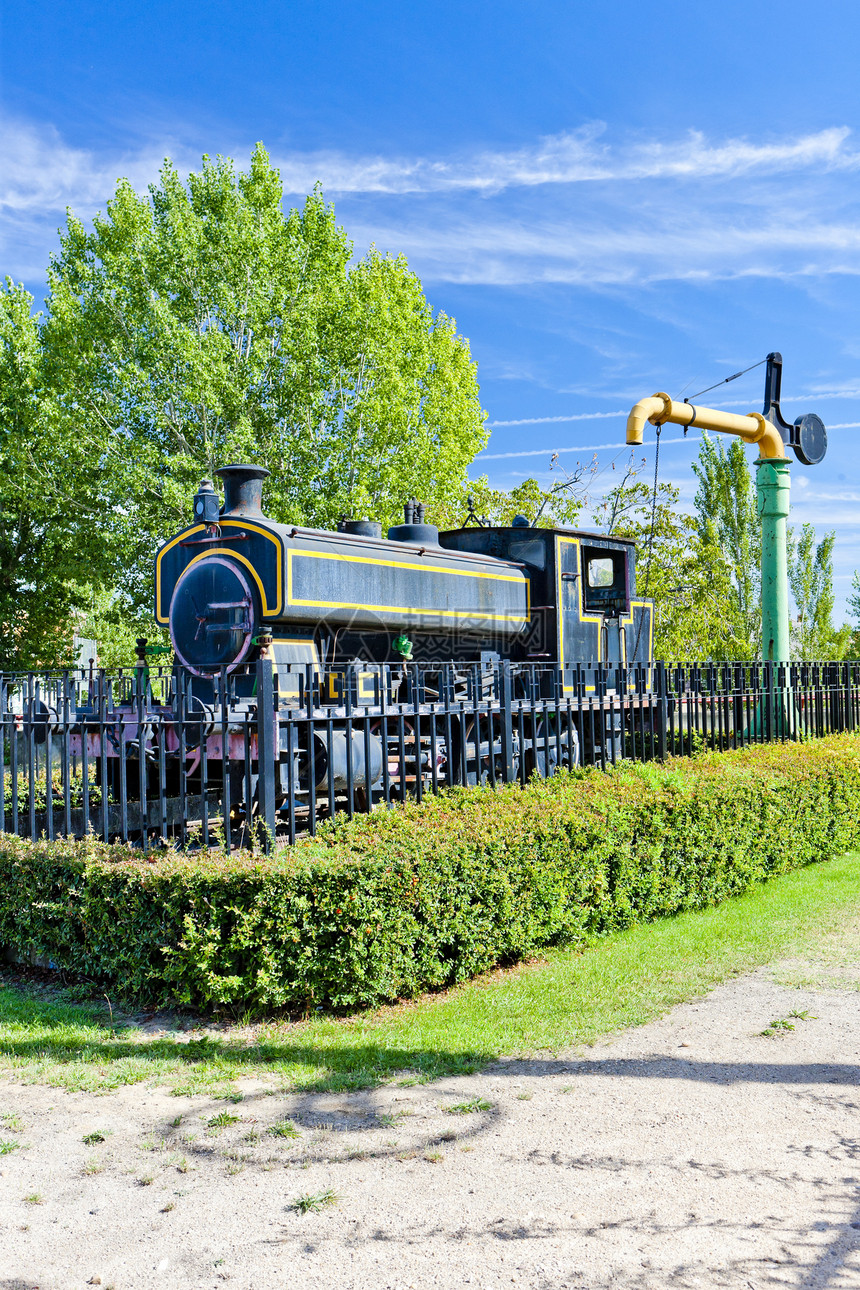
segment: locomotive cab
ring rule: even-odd
[[[475,527],[440,533],[440,544],[447,549],[477,553],[521,563],[528,574],[531,591],[531,616],[528,630],[518,640],[510,657],[527,661],[551,661],[563,668],[579,662],[626,666],[650,661],[653,639],[651,603],[636,597],[636,543],[598,533],[557,528],[537,529],[518,524],[501,528]]]

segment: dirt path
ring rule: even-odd
[[[478,1075],[351,1094],[286,1096],[246,1084],[239,1104],[134,1087],[101,1097],[3,1081],[0,1085],[0,1112],[18,1115],[21,1148],[0,1156],[0,1290],[82,1290],[88,1283],[121,1289],[233,1287],[237,1290],[446,1288],[537,1288],[812,1287],[858,1290],[860,1278],[860,975],[844,969],[836,983],[813,977],[800,989],[779,983],[780,972],[761,970],[659,1020],[585,1052],[499,1063]],[[302,1215],[290,1206],[296,1197],[334,1190],[338,1203]],[[450,1115],[441,1108],[481,1098],[491,1108]],[[758,1032],[793,1012],[811,1014],[766,1037]],[[291,1139],[267,1131],[288,1116],[302,1135]],[[798,964],[781,967],[795,982],[811,973]],[[240,1118],[220,1129],[207,1122],[222,1114]]]

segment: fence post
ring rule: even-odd
[[[275,765],[278,754],[277,741],[277,716],[275,702],[272,659],[260,658],[257,663],[257,735],[259,820],[262,827],[264,848],[267,853],[271,850],[275,840],[276,824],[275,805]]]
[[[656,662],[657,700],[657,726],[658,758],[661,762],[666,760],[667,754],[668,695],[667,671],[665,662]]]
[[[775,664],[769,660],[764,663],[764,678],[766,690],[766,709],[767,715],[762,735],[762,743],[776,740],[776,729],[775,725],[776,717],[775,672]]]
[[[512,783],[516,777],[513,760],[512,694],[512,686],[511,663],[507,660],[502,660],[499,665],[499,678],[501,721],[501,737],[503,772],[504,783]]]

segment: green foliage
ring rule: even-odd
[[[301,1134],[292,1121],[287,1118],[271,1126],[267,1131],[270,1135],[286,1139],[294,1140],[300,1138]]]
[[[301,1214],[318,1211],[329,1206],[336,1205],[338,1201],[337,1194],[331,1189],[326,1189],[317,1193],[299,1195],[293,1201],[290,1208]]]
[[[68,664],[72,659],[75,612],[86,597],[88,583],[110,576],[110,547],[94,533],[101,511],[98,468],[72,423],[60,420],[51,394],[53,375],[41,341],[42,316],[33,312],[33,297],[8,279],[0,285],[0,668],[7,670]]]
[[[546,489],[535,478],[529,478],[510,490],[492,488],[486,475],[463,483],[458,493],[446,505],[437,504],[432,513],[432,519],[441,529],[458,528],[468,523],[469,508],[485,524],[503,527],[510,526],[516,516],[523,515],[534,527],[575,527],[580,519],[587,495],[587,485],[596,471],[596,458],[587,466],[578,463],[573,472],[567,472],[558,466],[554,457],[549,461],[550,469],[560,471],[559,477]]]
[[[442,1108],[446,1113],[460,1115],[478,1112],[483,1112],[492,1109],[492,1103],[481,1097],[475,1097],[468,1101],[447,1106]]]
[[[833,590],[833,550],[836,536],[835,531],[827,532],[821,542],[816,544],[814,525],[804,523],[799,538],[789,537],[788,572],[790,586],[797,610],[797,619],[792,624],[792,655],[801,660],[832,660],[846,657],[851,643],[851,630],[848,624],[837,630],[832,621],[835,598]]]
[[[852,591],[848,600],[848,604],[852,617],[860,621],[860,571],[855,570],[852,580]]]
[[[152,645],[171,645],[166,629],[157,627],[149,612],[143,612],[128,595],[105,586],[90,586],[81,598],[81,607],[76,618],[77,636],[98,642],[97,665],[109,669],[134,667],[136,656],[135,641],[143,636]],[[161,656],[158,661],[162,666],[169,665],[169,657]]]
[[[695,500],[697,535],[707,562],[715,572],[719,570],[725,585],[724,608],[725,621],[722,636],[717,638],[708,657],[716,659],[751,659],[759,657],[761,630],[761,522],[757,514],[756,493],[744,444],[733,438],[728,448],[704,432],[697,462],[692,465],[699,482]]]
[[[42,334],[55,368],[58,418],[96,449],[115,502],[103,515],[102,528],[128,545],[129,561],[122,591],[131,608],[149,603],[150,560],[158,541],[187,521],[197,481],[230,460],[258,461],[268,466],[267,513],[281,521],[332,527],[342,513],[393,521],[408,495],[442,506],[459,493],[469,463],[486,441],[473,361],[453,319],[432,311],[404,258],[381,255],[375,248],[351,264],[352,246],[319,189],[285,216],[281,178],[259,145],[246,172],[237,173],[229,159],[205,159],[185,184],[169,161],[146,196],[123,180],[90,231],[72,215],[50,268],[49,318]]]
[[[356,1008],[465,980],[497,964],[516,962],[551,944],[580,944],[607,931],[717,902],[777,873],[847,850],[857,841],[860,794],[860,749],[855,738],[845,736],[801,745],[773,745],[657,765],[621,764],[614,772],[576,772],[526,786],[459,790],[329,827],[270,858],[213,852],[145,860],[132,849],[87,841],[31,844],[11,836],[0,839],[0,944],[48,956],[63,968],[118,985],[130,996],[252,1007]]]
[[[4,801],[10,804],[16,795],[18,809],[22,814],[28,811],[32,800],[36,813],[46,812],[48,798],[46,777],[43,765],[38,775],[31,778],[27,770],[20,770],[14,778],[9,769],[2,770]],[[83,807],[85,786],[87,790],[88,803],[91,807],[99,805],[102,800],[102,788],[94,772],[89,770],[86,785],[80,767],[71,767],[68,775],[69,803],[72,810]],[[65,787],[62,767],[56,766],[51,769],[50,784],[53,809],[57,809],[65,802]],[[114,801],[114,797],[109,788],[108,801]]]
[[[860,658],[860,571],[855,570],[852,580],[852,587],[851,594],[848,599],[848,607],[850,616],[859,624],[852,629],[848,645],[847,656],[851,658]]]
[[[654,600],[655,614],[654,657],[682,661],[741,656],[746,643],[731,635],[731,616],[727,612],[729,585],[727,570],[710,544],[701,540],[695,518],[680,510],[680,493],[673,484],[658,483],[655,507],[652,486],[635,478],[638,469],[632,463],[619,483],[608,493],[594,513],[595,522],[605,533],[634,540],[637,544],[637,594]]]
[[[207,1127],[211,1129],[219,1130],[239,1122],[239,1116],[223,1111],[209,1118],[207,1122]]]

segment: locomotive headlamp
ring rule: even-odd
[[[220,507],[220,500],[211,480],[207,479],[202,479],[193,503],[194,520],[199,523],[210,524],[217,523],[219,519]]]

